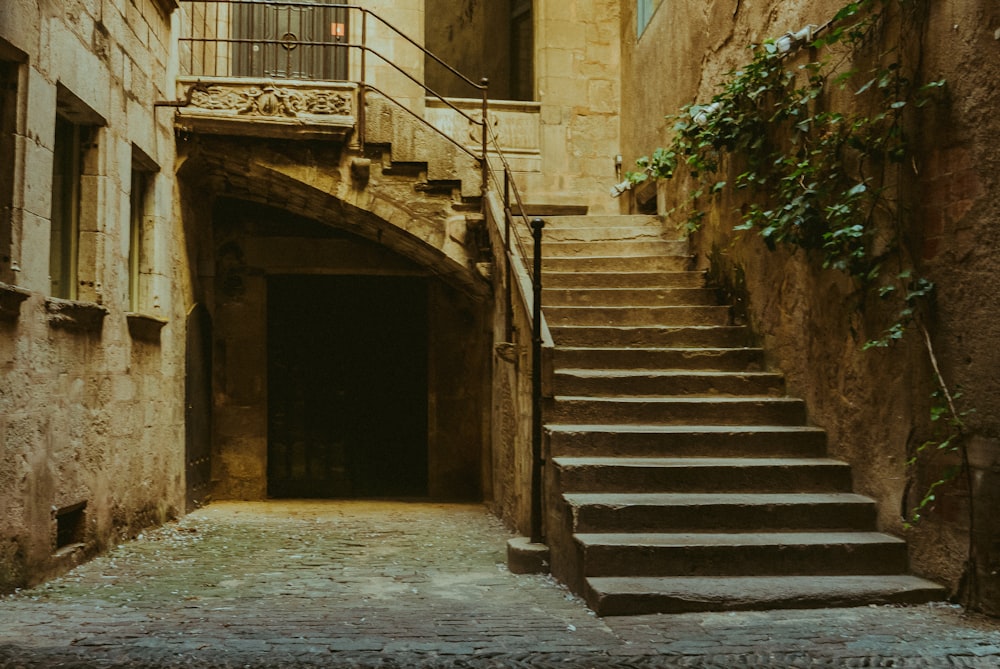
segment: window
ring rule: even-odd
[[[15,173],[18,169],[17,150],[17,120],[19,63],[7,60],[0,60],[0,167],[0,226],[0,282],[14,283],[14,252],[13,245],[15,221],[14,198]]]
[[[649,23],[658,6],[660,5],[662,0],[637,0],[637,35],[641,36]]]
[[[96,277],[96,248],[102,199],[99,192],[102,168],[98,126],[105,124],[102,119],[60,85],[57,90],[57,108],[53,154],[52,193],[49,269],[51,295],[58,298],[99,302],[100,283]],[[89,258],[87,267],[80,268],[79,261],[81,257]]]
[[[133,145],[130,197],[130,219],[127,231],[128,239],[128,293],[126,302],[129,312],[140,313],[144,311],[142,298],[143,288],[143,276],[148,273],[148,255],[147,250],[151,223],[155,218],[153,214],[153,194],[155,175],[158,169],[154,162]]]
[[[78,252],[80,195],[81,185],[81,127],[57,115],[54,150],[52,187],[53,191],[50,238],[50,292],[55,297],[75,299],[77,295],[76,285]]]
[[[277,5],[260,2],[241,2],[233,5],[233,47],[234,75],[239,76],[339,81],[347,80],[348,48],[331,46],[340,43],[345,43],[348,35],[348,11],[341,2],[337,6],[323,7],[324,4],[335,4],[335,0],[322,0],[314,5]]]

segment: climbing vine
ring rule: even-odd
[[[965,464],[964,413],[955,405],[962,395],[950,392],[941,375],[931,342],[923,323],[933,298],[934,283],[916,273],[906,251],[899,192],[904,170],[912,168],[911,127],[920,109],[945,97],[945,81],[918,81],[919,68],[907,63],[906,30],[919,22],[922,0],[860,0],[845,4],[824,26],[813,26],[752,46],[750,62],[729,73],[710,102],[687,105],[672,117],[672,141],[637,161],[638,170],[628,173],[626,187],[651,179],[680,179],[687,186],[686,202],[678,209],[689,233],[701,228],[710,210],[734,210],[736,230],[755,232],[769,248],[802,249],[826,268],[842,271],[856,281],[859,310],[871,300],[887,303],[896,316],[880,335],[863,344],[866,349],[888,347],[914,329],[919,329],[935,370],[936,386],[932,424],[940,429],[938,435],[915,450],[910,465],[931,453],[958,452]],[[968,469],[960,465],[948,468],[930,487],[905,520],[916,523],[935,499],[939,488]],[[883,39],[891,28],[901,31],[897,40]]]

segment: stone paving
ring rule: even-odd
[[[221,668],[322,667],[562,667],[567,669],[609,667],[1000,667],[1000,621],[969,615],[952,605],[599,618],[549,577],[513,575],[503,566],[507,531],[479,505],[367,502],[217,503],[138,538],[46,585],[0,599],[0,668],[178,667]]]

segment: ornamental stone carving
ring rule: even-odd
[[[339,91],[290,89],[268,84],[263,86],[247,86],[201,85],[195,84],[189,88],[190,106],[206,110],[235,112],[240,115],[268,117],[295,117],[301,114],[336,116],[350,115],[352,110],[352,99],[349,93]]]

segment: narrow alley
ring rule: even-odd
[[[838,667],[997,667],[1000,663],[1000,624],[945,603],[921,606],[598,618],[549,577],[513,575],[504,567],[506,531],[482,506],[371,501],[335,502],[218,502],[129,542],[59,578],[0,600],[0,667],[213,667]]]

